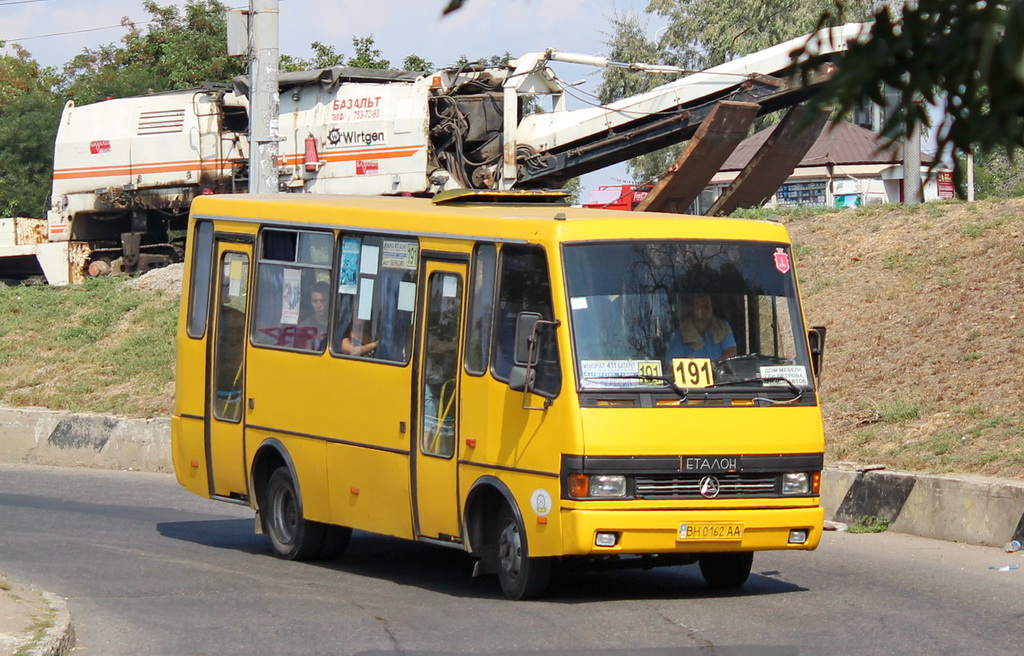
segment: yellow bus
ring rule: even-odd
[[[741,587],[749,576],[754,550],[814,550],[824,525],[819,496],[824,440],[816,383],[825,331],[805,328],[787,230],[773,222],[574,208],[550,203],[551,193],[533,193],[512,201],[499,193],[469,192],[430,199],[333,197],[302,195],[200,197],[192,205],[177,342],[176,402],[172,423],[173,461],[180,484],[197,495],[251,506],[276,555],[290,560],[325,559],[341,554],[355,529],[461,549],[476,557],[475,574],[496,574],[504,594],[515,600],[543,594],[554,562],[586,558],[594,568],[695,564],[711,587]]]

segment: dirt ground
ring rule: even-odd
[[[889,206],[783,219],[791,232],[807,322],[829,328],[822,383],[828,443],[827,460],[885,464],[892,468],[936,472],[963,472],[1024,478],[1024,404],[1019,395],[1024,379],[1024,198],[1000,202],[932,203],[910,208]]]

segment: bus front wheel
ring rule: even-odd
[[[292,475],[286,467],[280,467],[273,472],[268,480],[264,506],[266,510],[265,527],[275,553],[282,558],[289,560],[307,560],[318,557],[325,544],[326,529],[324,525],[306,520],[302,517],[300,501]]]
[[[546,589],[550,578],[551,564],[550,559],[530,557],[522,524],[510,508],[505,506],[499,516],[497,526],[497,568],[498,576],[503,592],[509,599],[516,600],[532,599],[541,596]]]
[[[712,553],[701,556],[699,560],[699,567],[704,578],[710,587],[717,589],[728,589],[741,587],[747,580],[751,571],[753,558],[753,552],[737,552],[733,553]]]

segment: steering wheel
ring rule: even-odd
[[[762,361],[777,364],[787,361],[785,358],[753,352],[753,353],[741,354],[720,359],[715,364],[717,373],[728,375],[740,375],[745,376],[754,374],[752,368],[748,375],[741,372],[743,363]]]

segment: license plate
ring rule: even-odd
[[[738,523],[691,523],[679,525],[678,540],[683,541],[696,541],[700,540],[717,541],[742,540],[743,535],[743,525]]]

